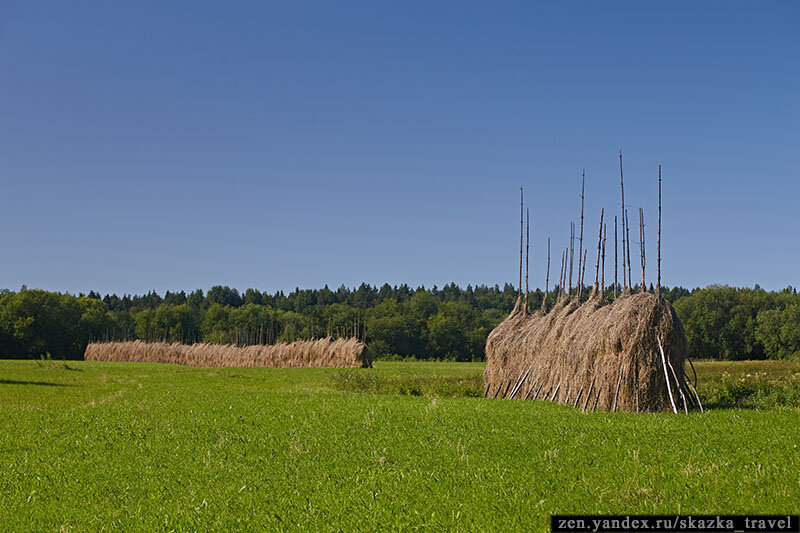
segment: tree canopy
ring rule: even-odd
[[[462,288],[452,283],[443,287],[373,286],[364,283],[354,288],[297,289],[285,295],[282,290],[271,294],[250,288],[243,292],[226,286],[215,286],[207,291],[151,293],[140,295],[74,295],[27,289],[0,292],[0,357],[37,358],[48,353],[56,358],[80,359],[89,341],[142,339],[146,341],[231,343],[241,345],[333,336],[356,336],[366,340],[378,358],[426,358],[466,361],[483,360],[485,342],[489,332],[507,316],[516,301],[517,291],[511,284]],[[711,286],[702,289],[664,288],[661,293],[673,303],[686,331],[692,358],[727,359],[800,358],[800,299],[792,287],[777,292],[754,288]],[[531,309],[539,308],[544,294],[539,289],[529,294]],[[555,300],[555,293],[549,293],[548,302]]]

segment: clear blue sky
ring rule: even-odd
[[[518,188],[524,185],[533,215],[531,285],[544,286],[546,238],[552,237],[555,270],[572,221],[579,218],[580,169],[587,169],[586,236],[593,264],[600,207],[619,213],[618,148],[625,153],[626,203],[646,208],[649,281],[655,278],[657,163],[663,164],[663,283],[691,287],[715,283],[772,288],[800,285],[800,248],[795,237],[800,223],[800,3],[794,2],[299,2],[28,2],[8,0],[0,3],[0,286],[18,290],[20,285],[72,292],[136,292],[208,288],[215,284],[270,290],[390,282],[417,285],[516,283],[518,252]]]

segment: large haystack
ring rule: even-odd
[[[508,318],[490,333],[486,346],[487,365],[484,374],[487,396],[492,397],[543,399],[590,409],[617,410],[633,412],[650,412],[690,408],[699,402],[683,371],[688,352],[684,330],[671,305],[661,297],[652,293],[627,294],[610,303],[605,303],[596,290],[588,300],[581,304],[565,297],[549,312],[524,313],[518,305]]]
[[[325,338],[311,341],[297,341],[289,344],[281,343],[270,345],[254,345],[242,347],[202,343],[190,345],[176,343],[172,344],[161,342],[148,343],[139,341],[91,343],[86,348],[84,359],[91,361],[145,362],[177,364],[201,367],[243,367],[247,366],[270,367],[355,367],[372,368],[372,354],[365,344],[353,338]]]

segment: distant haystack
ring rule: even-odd
[[[371,368],[373,357],[366,344],[354,338],[324,339],[309,341],[298,341],[288,344],[238,346],[199,343],[191,345],[159,342],[148,343],[139,341],[91,343],[86,348],[84,359],[90,361],[142,362],[175,364],[200,367],[354,367]]]

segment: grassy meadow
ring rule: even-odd
[[[377,363],[376,369],[352,370],[309,368],[197,368],[137,363],[4,361],[0,363],[0,518],[4,531],[158,530],[163,531],[226,530],[546,530],[551,513],[800,513],[800,403],[797,399],[800,364],[775,362],[731,363],[696,363],[701,393],[711,408],[707,413],[667,414],[588,413],[551,403],[482,399],[481,363]]]

